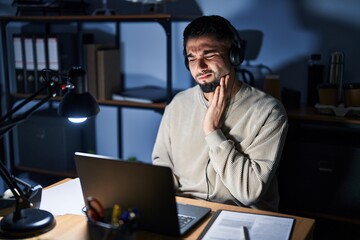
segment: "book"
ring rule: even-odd
[[[294,222],[294,219],[289,217],[276,216],[261,214],[249,213],[224,210],[217,210],[214,214],[209,222],[200,235],[199,239],[203,240],[216,239],[220,240],[224,239],[249,239],[260,240],[264,239],[275,240],[286,240],[290,239],[291,234]]]
[[[87,87],[89,92],[96,98],[98,98],[98,91],[97,60],[97,51],[101,49],[104,49],[113,48],[115,47],[107,44],[102,44],[90,43],[84,45],[85,51],[86,66],[87,72]]]
[[[144,103],[152,103],[163,102],[167,100],[167,93],[165,88],[163,88],[155,86],[145,86],[141,87],[138,87],[130,88],[124,91],[119,92],[115,92],[111,95],[113,100],[124,101],[130,101]]]
[[[120,59],[120,52],[118,48],[111,49],[101,49],[97,51],[97,69],[98,91],[98,100],[108,100],[112,98],[112,93],[121,87],[121,82]]]

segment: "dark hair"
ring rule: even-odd
[[[203,16],[196,19],[191,22],[185,29],[183,33],[183,46],[185,52],[187,40],[191,38],[195,38],[203,36],[208,36],[213,37],[219,41],[229,42],[230,43],[234,42],[234,34],[231,28],[231,23],[226,19],[220,16],[216,15],[209,16]]]

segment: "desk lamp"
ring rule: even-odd
[[[67,90],[59,106],[58,111],[59,115],[74,120],[81,118],[83,120],[89,117],[95,116],[99,111],[99,107],[95,99],[86,91],[85,70],[79,67],[72,67],[67,75],[60,75],[56,72],[49,69],[45,69],[41,71],[41,75],[44,80],[44,86],[32,95],[25,99],[6,114],[0,118],[0,138],[2,138],[7,132],[11,130],[19,123],[25,120],[42,105],[58,94],[58,92]],[[32,188],[24,182],[10,174],[1,160],[0,163],[0,174],[14,196],[15,206],[15,211],[5,216],[0,222],[0,237],[17,238],[23,238],[32,237],[41,234],[50,230],[55,226],[55,218],[50,212],[38,209],[41,198],[41,187]],[[26,111],[13,117],[13,115],[41,94],[47,90],[47,94],[35,105]],[[18,183],[25,185],[24,191],[19,187]]]

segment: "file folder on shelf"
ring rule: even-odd
[[[35,63],[34,50],[34,46],[33,37],[29,36],[25,36],[24,38],[25,60],[25,70],[26,68],[25,75],[25,93],[34,93],[36,89],[35,78]]]
[[[46,42],[44,37],[38,36],[36,37],[35,38],[35,46],[36,66],[36,81],[37,87],[39,87],[44,84],[45,79],[41,76],[41,71],[46,68],[47,68],[46,51],[46,47],[45,46]]]
[[[47,40],[48,54],[48,65],[50,69],[55,71],[59,71],[59,57],[58,44],[58,40],[56,36],[48,36]]]
[[[48,58],[48,66],[50,69],[55,71],[62,75],[67,75],[72,66],[79,66],[79,54],[75,54],[79,51],[76,48],[77,44],[76,39],[77,34],[71,33],[59,33],[61,34],[51,35],[47,36]],[[53,76],[56,77],[56,75]]]
[[[22,49],[23,49],[22,39],[20,35],[13,35],[13,40],[12,38],[13,43],[14,59],[15,72],[16,86],[16,91],[19,93],[25,93],[25,85],[24,68],[23,53]]]

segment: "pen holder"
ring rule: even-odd
[[[119,225],[115,225],[111,224],[111,215],[112,209],[105,209],[105,218],[101,221],[94,221],[93,219],[87,218],[87,226],[89,235],[91,240],[129,240],[136,239],[136,234],[135,230],[137,222],[126,222]]]

